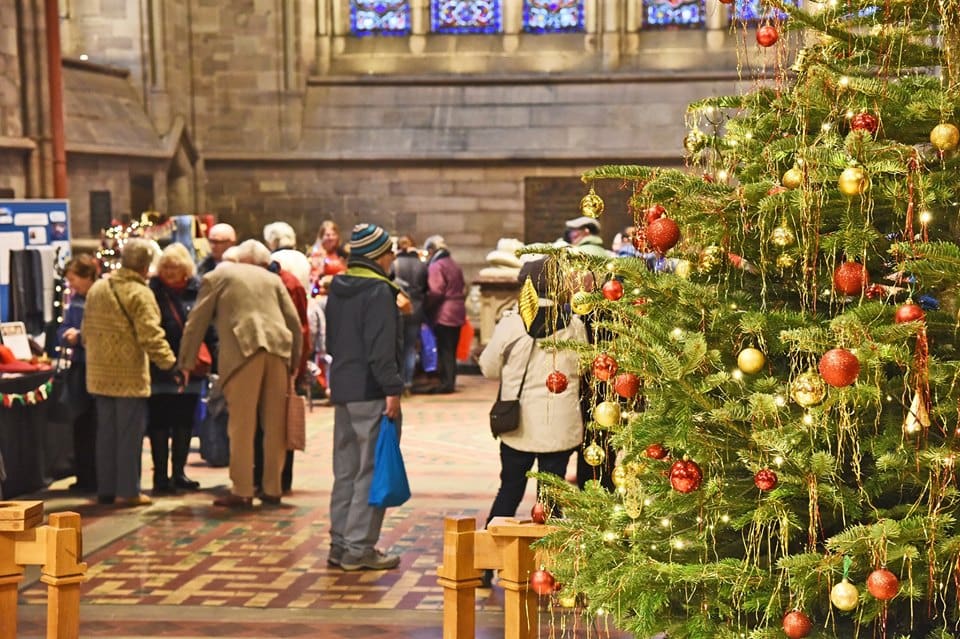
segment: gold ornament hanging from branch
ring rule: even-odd
[[[529,329],[537,313],[539,305],[539,296],[531,278],[528,275],[521,289],[518,302],[519,312],[524,324],[525,328]]]
[[[582,215],[592,218],[599,218],[604,211],[604,203],[601,197],[597,195],[592,184],[589,191],[581,200],[580,205],[580,211]]]

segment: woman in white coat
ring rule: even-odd
[[[500,454],[500,486],[487,521],[497,516],[514,516],[523,498],[527,482],[526,474],[537,461],[539,471],[564,477],[570,455],[583,441],[583,425],[579,404],[580,380],[576,353],[550,349],[554,340],[587,342],[586,330],[581,320],[562,307],[555,291],[550,291],[550,283],[559,284],[559,278],[549,276],[554,267],[546,257],[524,265],[519,276],[521,284],[530,276],[540,299],[536,317],[527,330],[519,313],[505,314],[497,324],[490,341],[478,359],[484,377],[502,380],[501,399],[514,399],[527,369],[520,397],[520,424],[517,429],[501,435]],[[551,393],[546,386],[547,377],[556,369],[567,377],[567,388],[559,393]]]

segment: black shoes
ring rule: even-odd
[[[189,479],[185,474],[181,473],[174,476],[172,483],[176,489],[188,491],[196,491],[200,489],[200,482]]]

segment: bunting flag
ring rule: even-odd
[[[52,377],[35,389],[24,393],[0,393],[0,401],[5,408],[9,408],[18,403],[21,405],[35,405],[48,399],[52,389],[53,381]]]

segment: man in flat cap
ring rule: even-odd
[[[582,216],[566,221],[567,236],[575,251],[590,255],[601,257],[606,257],[612,255],[603,246],[603,241],[600,235],[600,225],[598,221],[586,216]]]

